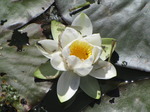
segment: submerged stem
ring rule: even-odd
[[[91,4],[90,2],[85,2],[87,3],[82,4],[71,9],[69,9],[70,12],[75,10],[81,8],[85,7]]]

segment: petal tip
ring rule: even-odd
[[[69,100],[69,99],[62,98],[64,97],[57,94],[57,96],[60,102],[63,103]]]
[[[88,16],[84,13],[80,13],[80,16],[86,16],[86,17]]]
[[[80,26],[81,31],[80,29],[80,31],[83,37],[84,36],[91,35],[93,31],[93,27],[90,19],[85,13],[80,13],[73,21],[71,26]]]

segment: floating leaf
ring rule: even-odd
[[[107,97],[109,96],[102,97],[101,104],[102,105],[95,105],[94,108],[89,107],[82,112],[100,112],[98,111],[107,112],[114,112],[112,111],[120,112],[124,111],[127,112],[131,111],[140,112],[148,112],[150,109],[149,104],[150,106],[150,94],[149,96],[150,88],[150,80],[145,80],[143,81],[142,81],[131,83],[127,85],[123,86],[119,88],[120,92],[120,97],[114,98],[114,103],[113,101],[112,103],[113,99],[112,97]]]
[[[15,29],[22,26],[23,25],[30,21],[34,18],[38,16],[50,7],[54,1],[55,0],[1,0],[0,3],[1,10],[0,13],[1,24],[3,25],[3,28],[10,29]]]
[[[37,68],[37,67],[41,65],[41,63],[44,63],[48,60],[43,56],[42,56],[35,46],[36,41],[40,40],[39,39],[39,38],[43,38],[43,34],[42,36],[40,25],[34,24],[32,24],[25,28],[18,30],[23,32],[25,31],[28,35],[30,39],[30,45],[28,46],[24,46],[22,52],[17,52],[15,47],[12,47],[8,45],[7,40],[10,39],[13,33],[13,31],[8,30],[4,30],[0,31],[0,48],[1,46],[0,53],[0,71],[3,76],[1,77],[0,78],[7,82],[7,83],[15,88],[20,96],[26,100],[29,107],[30,107],[34,104],[40,101],[48,90],[50,89],[51,83],[52,82],[47,82],[35,83],[33,74]],[[19,111],[21,107],[22,106],[16,106],[18,112],[22,112],[24,111]]]

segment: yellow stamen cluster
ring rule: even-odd
[[[70,55],[74,55],[79,58],[81,59],[85,59],[84,60],[88,58],[92,55],[92,52],[93,46],[91,46],[88,42],[77,40],[73,42],[70,46]]]

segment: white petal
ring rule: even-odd
[[[89,35],[91,35],[93,31],[92,23],[91,22],[89,18],[86,14],[82,13],[76,17],[72,23],[72,26],[76,26],[79,27],[79,30],[82,34],[82,36]]]
[[[50,59],[51,59],[51,54],[57,51],[58,49],[58,43],[56,41],[48,39],[43,40],[39,41],[36,43],[37,48],[40,50],[43,55]]]
[[[97,46],[101,46],[101,39],[100,34],[92,34],[94,35],[90,35],[84,38],[84,39],[93,45]]]
[[[52,54],[51,58],[50,62],[51,60],[51,65],[56,69],[60,71],[66,71],[66,66],[61,55],[61,52],[57,52],[53,54]]]
[[[102,50],[102,48],[100,47],[94,46],[93,51],[92,49],[92,54],[94,58],[94,59],[93,63],[97,62],[97,61],[100,57]]]
[[[74,29],[73,28],[67,27],[64,31],[60,36],[60,44],[63,49],[67,44],[68,44],[74,40],[78,38],[81,38],[82,37],[80,33]]]
[[[75,94],[78,89],[80,82],[80,77],[76,74],[72,72],[66,71],[68,72],[64,72],[60,77],[57,84],[57,94],[60,101],[60,102],[64,102],[68,100]]]
[[[67,60],[68,66],[71,70],[74,70],[72,71],[76,73],[80,76],[84,76],[88,75],[91,71],[93,67],[92,65],[93,59],[94,58],[89,58],[88,60],[84,60],[84,61],[79,59],[78,57],[72,55],[70,56],[69,56]]]
[[[69,55],[70,57],[70,47],[69,49],[70,44],[69,44],[63,48],[62,51],[62,55],[64,58],[68,58]]]
[[[98,63],[94,65],[94,67],[90,74],[88,74],[98,79],[109,79],[115,77],[117,74],[115,67],[110,63],[105,61],[100,61],[102,60],[98,61]]]
[[[89,65],[91,66],[87,65],[80,65],[79,67],[75,68],[74,67],[74,72],[78,74],[79,76],[83,77],[89,74],[93,68],[93,66]],[[84,67],[83,68],[83,66],[84,66]]]

